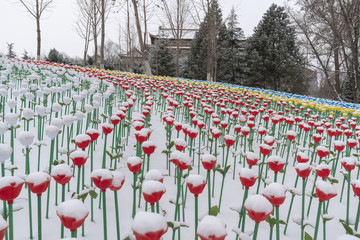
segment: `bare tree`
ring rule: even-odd
[[[101,40],[100,47],[100,68],[103,69],[104,69],[104,60],[105,36],[105,28],[106,24],[105,23],[107,19],[111,9],[112,5],[111,0],[95,0],[96,4],[96,6],[100,15],[100,35],[100,42]]]
[[[49,9],[50,4],[54,1],[52,0],[19,0],[21,4],[25,7],[28,13],[35,18],[36,22],[37,36],[37,60],[40,60],[41,50],[41,39],[40,20],[42,15],[46,9]]]
[[[92,28],[92,20],[94,8],[93,9],[92,2],[94,1],[88,0],[77,0],[77,4],[79,13],[78,18],[76,24],[76,30],[80,37],[84,39],[84,45],[83,62],[83,66],[87,65],[86,64],[86,61],[88,49],[90,44],[90,42],[93,38],[92,33],[93,26]]]
[[[168,26],[172,36],[176,41],[176,76],[179,77],[179,71],[180,47],[180,41],[188,31],[193,31],[194,24],[192,16],[191,5],[190,0],[160,0],[161,4],[157,5],[162,9],[162,15],[160,18],[164,26]]]
[[[151,68],[149,63],[148,56],[143,36],[143,32],[141,26],[141,17],[139,13],[139,4],[137,0],[132,0],[133,7],[134,11],[135,21],[138,37],[138,41],[140,46],[140,50],[142,54],[143,62],[145,69],[145,74],[147,75],[151,75]]]

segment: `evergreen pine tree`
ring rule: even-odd
[[[342,84],[341,91],[341,96],[344,101],[349,102],[353,102],[353,95],[354,93],[351,81],[350,76],[348,75]]]
[[[28,56],[28,52],[24,49],[24,51],[22,55],[22,59],[26,60],[31,59],[29,55]]]
[[[248,85],[256,87],[269,88],[278,91],[282,91],[303,94],[307,92],[306,87],[305,69],[302,56],[295,42],[296,38],[295,28],[290,23],[288,16],[283,8],[273,4],[267,11],[258,25],[255,29],[253,36],[249,40],[247,51],[247,62],[249,69],[249,80]]]
[[[218,69],[216,64],[218,59],[219,53],[217,52],[219,44],[219,35],[221,30],[222,32],[224,25],[222,22],[222,13],[217,1],[213,0],[211,4],[206,15],[205,16],[203,21],[200,25],[199,30],[195,35],[190,51],[189,58],[189,70],[191,78],[203,80],[207,79],[208,66],[211,65],[210,62],[211,60],[213,71],[216,73]],[[214,33],[214,38],[209,39],[209,34],[210,30],[213,35]],[[211,56],[207,55],[211,52]],[[215,47],[215,49],[211,49]]]
[[[150,55],[150,64],[152,71],[153,75],[164,76],[174,76],[175,74],[175,63],[174,54],[169,47],[169,45],[168,41],[160,39],[156,42],[155,47],[151,52]]]
[[[7,43],[8,47],[8,54],[5,56],[8,58],[15,58],[16,56],[16,52],[15,54],[13,47],[14,49],[14,43]]]
[[[236,13],[233,7],[227,20],[227,25],[222,27],[219,32],[219,38],[218,51],[219,55],[218,62],[218,81],[231,83],[234,84],[242,84],[244,80],[244,68],[246,67],[245,63],[244,48],[244,43],[240,40],[244,39],[244,34],[242,29],[238,26],[239,24]]]

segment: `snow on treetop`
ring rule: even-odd
[[[259,155],[253,152],[247,152],[245,153],[246,157],[247,158],[251,160],[259,159]]]
[[[267,163],[272,162],[285,163],[285,160],[279,156],[273,155],[269,157],[268,158],[266,161]]]
[[[24,131],[20,133],[17,137],[17,138],[22,145],[26,147],[28,147],[33,143],[34,137],[35,137],[33,133],[28,131]]]
[[[99,178],[100,176],[100,180],[113,179],[113,176],[112,171],[111,171],[107,169],[98,169],[94,170],[91,174],[91,178]]]
[[[17,186],[22,183],[24,183],[24,180],[18,177],[14,176],[4,176],[6,177],[1,177],[0,180],[0,189],[4,188],[4,187],[8,186],[13,183],[15,183],[15,186]]]
[[[340,161],[340,163],[346,163],[348,165],[356,165],[357,161],[358,160],[354,157],[343,157]]]
[[[10,145],[6,144],[0,144],[0,163],[4,163],[7,159],[9,159],[10,156],[12,152],[12,149]]]
[[[200,156],[202,161],[205,162],[210,162],[217,161],[217,159],[214,155],[210,154],[204,154]]]
[[[69,177],[67,176],[72,176],[72,169],[69,165],[65,164],[59,164],[55,166],[54,166],[51,171],[51,175],[54,176],[63,175]]]
[[[26,181],[29,183],[33,183],[35,187],[36,186],[39,185],[45,182],[50,181],[51,178],[50,175],[44,172],[33,172],[28,175]]]
[[[266,214],[270,214],[273,210],[273,206],[272,205],[264,196],[260,195],[254,195],[249,197],[248,197],[245,202],[244,207],[250,211],[263,212]]]
[[[45,128],[45,133],[50,139],[54,139],[56,137],[60,130],[57,126],[53,125],[51,125],[46,127]]]
[[[143,235],[149,232],[153,232],[162,231],[160,230],[166,231],[168,227],[166,219],[162,216],[160,214],[148,212],[138,212],[135,216],[133,224],[132,229],[138,233]]]
[[[212,238],[209,236],[220,237],[226,235],[227,235],[226,228],[226,226],[224,222],[218,218],[214,216],[210,216],[208,215],[203,217],[198,226],[197,233],[202,236],[208,239]]]
[[[205,178],[201,175],[196,174],[192,174],[190,175],[186,178],[186,182],[192,184],[195,188],[195,186],[199,186],[205,183],[206,182]]]
[[[116,187],[120,187],[121,186],[123,181],[125,180],[125,176],[122,172],[118,171],[113,171],[112,173],[113,177],[112,186],[116,188]]]
[[[258,177],[258,173],[252,169],[246,168],[240,168],[239,173],[238,173],[240,177],[246,178],[248,179],[252,178],[256,178]]]
[[[80,150],[75,150],[77,151],[73,151],[69,156],[71,159],[78,158],[88,158],[89,156],[87,152]]]
[[[85,134],[80,134],[76,136],[74,140],[75,140],[75,142],[79,143],[87,141],[91,141],[91,137],[89,135]]]
[[[181,138],[178,138],[174,140],[174,144],[180,146],[184,147],[188,145],[187,141],[185,141],[185,140]]]
[[[148,180],[152,180],[161,181],[159,180],[163,179],[163,175],[160,170],[156,169],[150,169],[145,176],[145,180],[147,181]]]
[[[344,146],[347,144],[344,142],[339,140],[335,140],[337,141],[334,141],[334,146]]]
[[[60,203],[57,209],[57,211],[58,215],[74,218],[78,221],[86,217],[89,213],[89,212],[85,205],[81,200],[77,199],[73,199]]]
[[[269,197],[273,197],[272,196],[276,198],[284,197],[286,194],[286,189],[282,184],[275,182],[270,184],[264,189],[263,194],[264,195]]]
[[[158,181],[152,180],[147,180],[149,181],[145,181],[142,185],[142,191],[146,194],[147,194],[151,195],[152,193],[159,192],[165,192],[166,190],[164,184]]]
[[[337,192],[333,185],[328,182],[326,182],[322,180],[317,180],[315,184],[316,188],[318,188],[318,189],[326,194],[337,194]]]
[[[138,164],[142,163],[143,160],[139,157],[135,156],[131,156],[133,157],[129,157],[127,161],[127,163],[131,165],[132,166],[138,165]]]

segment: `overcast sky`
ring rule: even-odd
[[[66,52],[70,57],[78,56],[82,56],[83,50],[83,41],[76,32],[75,27],[75,23],[77,16],[76,0],[54,0],[51,10],[43,15],[41,22],[42,44],[42,55],[47,54],[51,48],[55,48],[61,52]],[[0,0],[0,53],[7,53],[7,43],[14,43],[14,50],[20,58],[25,48],[31,56],[36,56],[36,21],[26,11],[24,7],[18,4],[19,0]],[[258,24],[262,16],[272,3],[283,5],[284,0],[219,0],[223,10],[223,16],[227,17],[233,5],[239,18],[240,27],[244,30],[246,36],[250,36],[253,32],[254,27]],[[106,38],[117,42],[118,36],[118,25],[120,20],[119,13],[114,13],[109,19],[106,26]],[[149,28],[152,33],[156,34],[159,24],[154,17]]]

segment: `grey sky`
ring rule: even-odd
[[[83,42],[76,32],[75,27],[75,22],[77,13],[75,0],[55,0],[52,9],[44,15],[41,22],[42,42],[42,55],[47,54],[50,49],[54,47],[61,52],[66,52],[70,57],[78,56],[82,56],[83,48]],[[0,52],[7,53],[7,43],[14,43],[14,50],[20,58],[25,48],[31,56],[35,56],[36,50],[36,29],[35,20],[25,11],[24,7],[17,4],[18,0],[0,0]],[[223,10],[223,16],[226,17],[233,5],[239,18],[240,26],[244,31],[246,36],[251,35],[255,26],[257,25],[263,14],[269,7],[273,3],[283,6],[284,0],[219,0]],[[118,31],[119,13],[112,14],[108,21],[106,30],[107,38],[111,39],[116,42],[118,41]],[[154,18],[149,28],[152,33],[157,33],[158,24]]]

